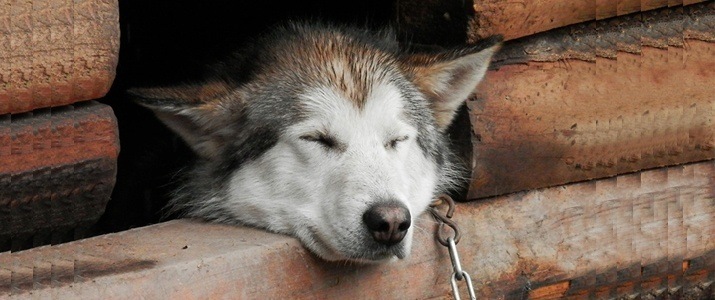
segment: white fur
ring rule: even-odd
[[[297,236],[315,253],[327,260],[364,260],[369,261],[405,256],[409,253],[414,225],[410,228],[401,245],[388,252],[370,249],[365,241],[370,237],[361,218],[368,206],[377,201],[391,199],[401,201],[410,211],[413,221],[430,204],[437,179],[436,165],[425,157],[416,142],[417,130],[403,119],[403,101],[397,88],[388,84],[381,84],[373,87],[362,109],[336,91],[325,87],[315,88],[302,95],[301,100],[306,106],[307,120],[289,127],[279,139],[278,144],[256,160],[249,163],[234,173],[230,182],[230,202],[225,204],[246,223],[266,228],[272,231]],[[317,131],[328,133],[346,146],[344,151],[337,151],[300,137]],[[386,146],[392,139],[407,136],[407,140],[399,142],[394,149]]]

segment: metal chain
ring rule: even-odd
[[[468,273],[461,268],[461,264],[457,250],[456,245],[459,241],[461,237],[459,229],[456,223],[451,219],[454,213],[456,206],[454,201],[449,195],[440,195],[430,206],[430,211],[439,224],[436,234],[436,239],[444,246],[448,248],[453,271],[450,282],[453,293],[456,300],[461,300],[457,283],[457,281],[465,280],[468,289],[469,299],[476,300],[476,296],[471,279]],[[436,208],[445,202],[449,205],[447,211],[443,216]],[[445,237],[443,234],[445,225],[449,226],[455,235]]]
[[[449,247],[449,242],[448,244],[447,238],[442,235],[443,231],[445,225],[449,226],[454,232],[453,240],[458,243],[461,237],[459,229],[455,222],[451,220],[452,217],[456,208],[455,202],[450,196],[446,195],[440,195],[430,206],[430,211],[435,218],[439,222],[439,226],[436,235],[437,240],[445,247]],[[437,207],[444,203],[448,203],[448,209],[445,215],[441,215],[437,209]]]

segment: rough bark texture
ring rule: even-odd
[[[89,225],[100,217],[108,200],[115,182],[116,167],[119,145],[116,120],[111,109],[106,105],[90,102],[58,109],[37,111],[0,120],[0,251],[21,249],[31,246],[65,241],[75,234],[71,231],[78,227]]]
[[[477,98],[469,101],[473,134],[473,171],[468,200],[506,193],[592,179],[657,167],[711,159],[715,158],[715,86],[712,81],[715,76],[715,10],[712,2],[681,8],[657,11],[575,26],[533,36],[508,44],[495,60],[497,69],[489,72]]]
[[[647,0],[580,0],[574,1],[552,0],[520,1],[480,0],[474,2],[474,16],[470,23],[469,40],[474,41],[495,34],[501,34],[508,40],[526,36],[565,26],[593,20],[597,20],[660,8],[677,6],[703,2],[698,0],[688,1]]]
[[[462,266],[472,276],[479,299],[551,299],[555,297],[647,299],[712,299],[715,273],[715,160],[648,171],[606,179],[498,197],[485,201],[458,204],[454,217],[464,234],[458,245]],[[433,239],[434,222],[425,215],[419,221],[412,255],[407,260],[386,264],[364,266],[340,263],[325,263],[307,252],[296,239],[246,228],[177,221],[74,242],[62,245],[0,255],[0,295],[13,295],[19,298],[81,298],[104,299],[160,298],[168,299],[451,299],[449,284],[451,267],[447,250]]]
[[[59,106],[81,101],[99,98],[107,93],[113,81],[118,58],[119,42],[118,0],[34,0],[32,1],[3,1],[0,5],[0,114],[26,112],[34,109]]]

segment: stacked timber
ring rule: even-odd
[[[655,169],[609,178],[489,198],[484,200],[458,204],[454,217],[463,234],[457,245],[462,268],[471,275],[479,299],[715,299],[713,235],[715,212],[712,196],[715,192],[715,161]],[[182,220],[176,220],[51,247],[41,247],[0,257],[0,274],[0,295],[9,294],[18,297],[100,299],[214,299],[219,298],[242,299],[454,299],[449,282],[453,270],[447,249],[434,240],[435,224],[429,215],[422,215],[418,221],[413,250],[407,259],[388,263],[367,265],[325,262],[311,253],[296,239],[251,228]],[[466,299],[466,287],[460,282],[462,299]]]
[[[114,185],[119,144],[116,120],[110,107],[93,101],[107,93],[114,79],[118,56],[119,36],[118,3],[113,0],[35,0],[31,1],[11,1],[0,4],[0,252],[71,240],[99,218],[103,211]]]
[[[688,3],[669,1],[476,1],[467,39],[474,41],[492,34],[502,34],[507,40],[475,97],[467,102],[472,144],[471,157],[472,177],[465,200],[478,200],[466,208],[476,220],[460,219],[480,242],[468,246],[478,248],[468,266],[483,275],[477,280],[482,297],[516,299],[592,298],[601,299],[712,299],[715,295],[715,191],[713,168],[715,161],[715,2],[692,1]]]
[[[473,178],[469,194],[470,199],[611,176],[653,168],[715,159],[715,14],[713,2],[632,14],[611,19],[578,24],[533,35],[509,42],[495,60],[496,70],[491,71],[481,89],[482,94],[469,102],[473,136]]]

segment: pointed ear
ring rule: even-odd
[[[227,135],[225,126],[240,110],[241,106],[240,99],[226,83],[218,82],[199,84],[159,87],[137,88],[128,89],[127,93],[139,104],[152,110],[161,121],[180,136],[197,154],[205,158],[210,158],[218,155]],[[228,98],[232,99],[231,104],[227,106]]]
[[[488,45],[486,48],[482,45],[455,51],[432,54],[415,54],[408,56],[405,61],[408,72],[413,76],[413,80],[421,91],[426,94],[431,102],[438,127],[443,130],[447,128],[452,121],[456,111],[475,90],[479,82],[483,79],[492,57],[499,49],[501,45],[499,36],[486,41]]]

